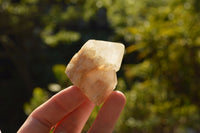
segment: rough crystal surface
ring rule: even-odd
[[[112,42],[95,40],[88,40],[82,47],[79,51],[79,52],[75,54],[67,66],[66,71],[67,76],[68,76],[74,85],[81,89],[84,94],[94,103],[98,105],[100,105],[114,89],[117,83],[117,78],[116,73],[120,68],[122,60],[124,53],[124,45],[120,43],[116,43]]]

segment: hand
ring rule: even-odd
[[[19,130],[18,133],[48,133],[54,125],[55,127],[54,133],[80,133],[91,113],[95,105],[90,101],[88,99],[77,87],[73,86],[63,90],[54,96],[46,102],[33,111]],[[89,129],[88,133],[111,133],[113,130],[116,122],[125,104],[125,97],[122,93],[117,91],[113,91],[107,99],[100,110],[98,115],[90,129]]]

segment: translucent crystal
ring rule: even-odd
[[[98,105],[102,103],[106,98],[112,92],[115,87],[117,83],[117,78],[116,73],[120,68],[122,60],[124,53],[124,45],[120,43],[116,43],[112,42],[95,40],[88,40],[82,47],[79,52],[75,54],[67,66],[66,71],[67,76],[68,76],[74,85],[81,89],[84,94],[93,102]]]

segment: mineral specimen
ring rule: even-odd
[[[81,89],[84,94],[94,103],[98,105],[99,105],[104,102],[104,101],[111,93],[115,87],[117,83],[117,78],[116,73],[120,68],[122,60],[124,53],[124,45],[120,43],[96,40],[88,40],[82,47],[79,52],[75,54],[67,66],[65,71],[67,75],[74,85]]]

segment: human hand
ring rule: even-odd
[[[54,96],[46,102],[33,111],[27,119],[17,133],[48,133],[54,125],[55,126],[54,133],[80,133],[91,113],[95,105],[90,101],[88,99],[77,87],[73,86],[63,90]],[[107,99],[101,108],[93,124],[87,133],[111,133],[113,130],[119,116],[125,104],[125,97],[122,93],[117,91],[113,91]]]

